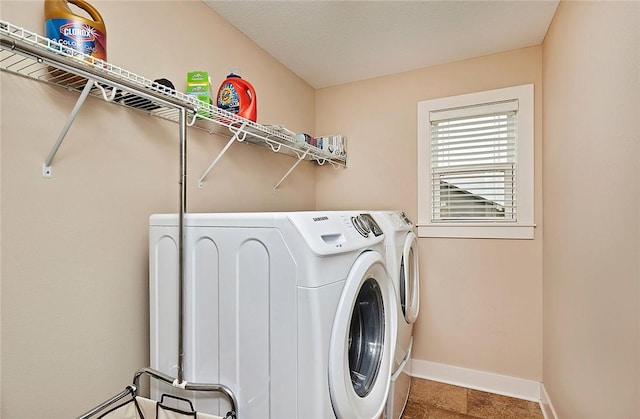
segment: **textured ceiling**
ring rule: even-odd
[[[457,61],[494,53],[541,44],[557,7],[559,1],[399,1],[226,1],[202,0],[219,14],[274,57],[315,88],[320,88]]]

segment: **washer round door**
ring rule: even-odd
[[[406,237],[402,256],[400,272],[400,302],[405,319],[407,323],[414,323],[418,317],[419,311],[420,294],[419,285],[419,268],[418,259],[417,238],[413,232],[409,232]]]
[[[358,257],[351,269],[340,299],[333,324],[329,349],[328,382],[333,410],[338,418],[370,419],[379,417],[384,409],[388,394],[392,369],[393,351],[396,345],[397,329],[397,308],[393,285],[386,270],[381,255],[374,251],[367,251]]]

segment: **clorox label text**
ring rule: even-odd
[[[81,41],[86,42],[95,40],[95,29],[87,25],[78,25],[75,23],[71,23],[61,26],[60,31],[61,34],[77,41]]]

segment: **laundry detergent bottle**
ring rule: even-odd
[[[223,82],[218,90],[217,101],[217,106],[222,109],[252,121],[256,123],[257,117],[257,100],[255,90],[249,82],[243,79],[238,75],[232,72]]]
[[[44,0],[45,36],[50,39],[60,44],[87,55],[106,61],[106,27],[103,18],[95,8],[84,0]],[[78,15],[70,9],[68,2],[87,12],[91,19]]]

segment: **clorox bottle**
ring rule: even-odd
[[[93,6],[82,0],[44,0],[45,26],[45,37],[74,50],[105,61],[107,60],[106,49],[106,27],[103,18]],[[88,13],[91,19],[80,16],[74,13],[67,3],[73,4]]]
[[[257,119],[257,100],[255,90],[249,82],[243,79],[238,75],[232,72],[222,83],[218,91],[217,102],[217,106],[222,109],[255,122]]]

